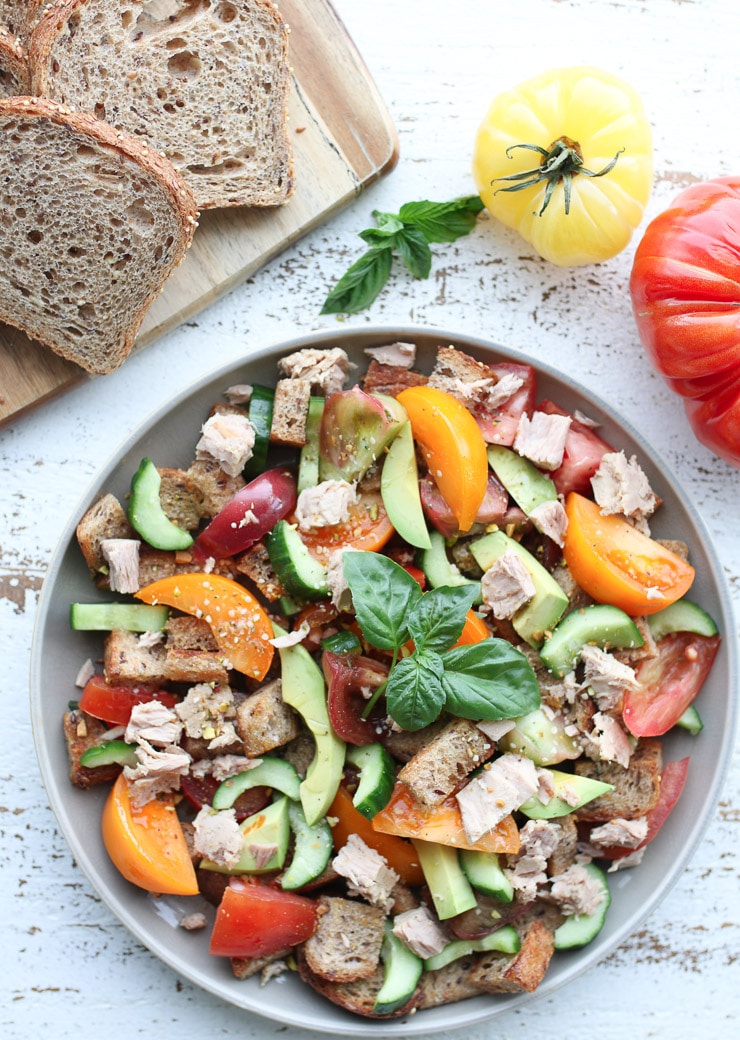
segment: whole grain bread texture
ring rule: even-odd
[[[7,27],[10,31],[21,40],[24,40],[37,15],[50,0],[0,0],[0,24]]]
[[[287,107],[290,79],[287,26],[274,5],[266,0],[111,0],[54,0],[41,14],[28,43],[33,93],[54,99],[72,108],[89,112],[120,130],[138,137],[169,158],[192,189],[200,209],[242,205],[265,207],[283,204],[294,190],[293,158],[287,128]]]
[[[3,187],[0,286],[0,318],[91,373],[104,374],[117,368],[130,352],[143,317],[171,272],[183,259],[196,226],[197,208],[194,198],[169,162],[136,139],[125,136],[90,116],[73,112],[46,99],[20,96],[0,100],[0,167]]]

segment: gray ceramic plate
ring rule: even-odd
[[[378,327],[316,333],[282,343],[205,377],[191,389],[170,400],[127,439],[79,504],[55,553],[40,601],[32,658],[31,705],[36,748],[49,799],[78,865],[110,909],[145,946],[182,976],[232,1004],[288,1025],[348,1036],[402,1036],[469,1027],[526,1004],[568,982],[577,990],[576,977],[594,966],[633,932],[670,890],[697,847],[717,802],[732,747],[738,672],[729,595],[706,530],[674,476],[641,436],[605,403],[553,369],[538,364],[538,396],[552,398],[568,411],[578,408],[602,423],[606,440],[638,456],[655,490],[666,501],[652,525],[655,536],[682,537],[689,545],[698,576],[690,596],[708,610],[727,637],[699,701],[705,728],[697,738],[676,732],[666,739],[666,759],[692,756],[689,777],[680,802],[638,868],[610,875],[613,900],[605,927],[595,941],[581,951],[556,955],[544,983],[534,995],[482,997],[416,1014],[406,1019],[379,1022],[353,1017],[318,997],[295,977],[261,987],[256,979],[238,981],[232,976],[228,960],[208,956],[208,932],[190,933],[175,927],[178,907],[154,900],[122,879],[108,860],[97,827],[104,791],[79,791],[69,783],[60,720],[68,701],[76,696],[75,677],[85,657],[100,657],[100,639],[70,632],[67,614],[71,600],[89,601],[96,596],[74,538],[76,522],[101,492],[110,491],[123,498],[140,459],[147,454],[164,466],[188,465],[201,424],[226,387],[237,382],[274,383],[277,358],[305,346],[342,345],[359,366],[367,361],[362,348],[400,340],[416,342],[419,367],[430,367],[439,344],[453,344],[483,360],[527,360],[521,354],[472,337],[429,328]]]

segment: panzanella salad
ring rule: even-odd
[[[193,460],[187,469],[166,468],[167,459],[141,459],[125,503],[105,493],[78,523],[78,543],[100,594],[71,608],[72,629],[103,632],[102,667],[80,661],[79,696],[63,719],[74,785],[110,784],[102,815],[102,837],[112,862],[129,882],[152,893],[201,897],[180,925],[209,935],[210,952],[239,978],[292,971],[325,998],[360,1015],[383,1018],[475,996],[536,990],[557,951],[586,945],[600,930],[609,909],[609,873],[638,865],[682,791],[690,760],[666,761],[661,737],[676,725],[697,733],[702,724],[694,703],[719,648],[717,627],[690,595],[694,573],[685,543],[652,538],[649,523],[661,504],[637,458],[606,442],[590,419],[537,396],[535,371],[525,363],[484,364],[451,346],[439,347],[429,375],[417,369],[414,345],[399,342],[368,350],[368,370],[357,379],[344,350],[305,348],[279,361],[276,386],[231,386],[193,434]]]

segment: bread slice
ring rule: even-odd
[[[269,0],[128,0],[121,4],[103,0],[55,0],[42,14],[28,42],[33,92],[95,115],[123,131],[140,137],[170,159],[194,192],[200,209],[240,205],[270,206],[284,203],[294,190],[293,160],[287,129],[287,102],[290,82],[287,25]]]
[[[29,26],[38,12],[49,0],[0,0],[0,23],[21,40],[25,38]]]
[[[0,97],[6,97],[29,93],[30,78],[27,53],[18,37],[5,26],[0,23]]]
[[[119,133],[99,121],[40,98],[16,97],[0,100],[0,166],[3,188],[3,228],[0,275],[0,318],[92,373],[108,373],[120,365],[129,353],[145,313],[174,267],[182,260],[195,232],[197,209],[193,197],[170,164],[139,141]]]

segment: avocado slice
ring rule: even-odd
[[[308,826],[312,825],[327,813],[341,781],[345,757],[345,745],[331,728],[327,709],[324,677],[320,669],[302,645],[279,648],[282,673],[282,699],[300,714],[314,738],[316,746],[314,757],[300,786],[300,799]],[[278,636],[286,634],[279,626],[273,623],[274,634]]]
[[[557,491],[553,481],[540,470],[530,461],[508,448],[501,445],[489,445],[487,451],[489,465],[497,477],[523,512],[528,515],[540,504],[557,499]]]
[[[540,766],[549,766],[567,760],[577,759],[582,753],[582,749],[575,740],[565,732],[565,721],[561,715],[549,717],[541,707],[516,719],[514,728],[505,733],[498,741],[498,747],[502,750],[524,755]]]
[[[384,461],[381,476],[381,494],[386,511],[394,528],[407,543],[421,549],[429,548],[430,540],[421,502],[415,449],[410,422],[406,419],[391,444]]]
[[[599,796],[613,790],[613,786],[590,777],[550,770],[556,794],[544,805],[535,795],[518,808],[520,812],[531,819],[552,819],[568,815]],[[577,795],[578,800],[576,804],[570,804],[574,800],[566,801],[562,796],[566,790]]]
[[[497,530],[471,543],[470,550],[480,567],[486,572],[507,550],[517,553],[530,574],[535,587],[535,594],[530,601],[519,609],[511,619],[513,627],[522,639],[537,650],[542,645],[546,633],[554,628],[568,606],[567,596],[552,576],[520,543],[506,535],[503,531]]]
[[[289,801],[287,797],[283,796],[260,811],[248,817],[239,825],[244,837],[244,845],[238,863],[232,867],[227,867],[207,859],[201,860],[199,868],[216,872],[234,875],[249,873],[256,874],[278,870],[283,866],[287,853],[290,835],[290,828],[288,811]],[[262,866],[258,866],[254,854],[249,848],[257,845],[273,845],[278,846],[268,862]]]
[[[439,921],[448,919],[476,906],[477,900],[474,892],[460,864],[457,848],[413,838],[413,843],[419,858],[419,862],[432,898]]]

